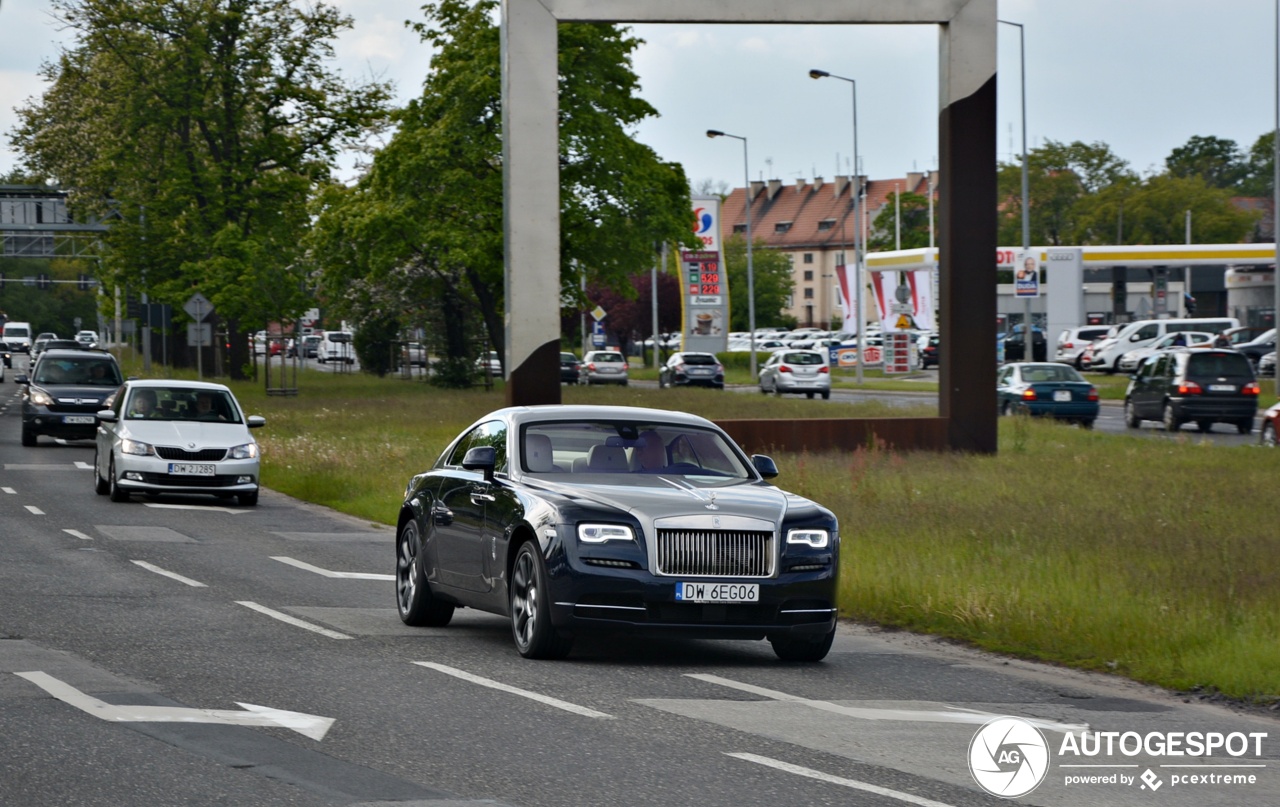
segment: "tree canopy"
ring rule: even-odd
[[[794,291],[791,258],[785,253],[768,248],[764,239],[753,239],[752,264],[755,298],[756,328],[795,324],[783,312],[790,302]],[[745,331],[749,329],[749,319],[746,238],[741,234],[735,234],[723,241],[723,252],[730,297],[730,331]]]
[[[452,312],[441,312],[440,323],[457,335],[448,350],[474,353],[463,330],[468,316],[482,322],[489,341],[501,354],[504,347],[503,312],[520,301],[504,301],[503,208],[499,30],[493,19],[497,0],[443,0],[423,6],[426,20],[416,26],[425,41],[437,49],[422,95],[396,114],[397,131],[356,188],[331,190],[322,200],[311,256],[320,271],[326,296],[358,319],[387,307],[412,320],[446,301]],[[634,127],[657,111],[638,96],[639,85],[630,58],[639,41],[617,26],[588,24],[559,25],[559,98],[562,297],[572,307],[579,307],[581,272],[594,284],[627,292],[629,278],[652,263],[655,243],[691,240],[688,184],[680,166],[662,161],[652,149],[634,140]],[[354,288],[362,293],[343,297],[342,291]]]
[[[334,38],[352,23],[333,6],[273,0],[52,0],[51,13],[74,33],[73,45],[41,70],[50,85],[42,97],[21,108],[14,141],[31,171],[73,189],[72,202],[81,209],[114,217],[101,279],[179,307],[196,290],[211,299],[232,334],[232,374],[237,376],[248,349],[237,331],[254,329],[271,320],[290,320],[307,305],[304,273],[298,263],[300,237],[308,226],[307,203],[311,189],[327,179],[336,152],[354,143],[384,116],[390,88],[378,83],[350,84],[328,67]]]

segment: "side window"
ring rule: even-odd
[[[446,462],[447,466],[460,467],[467,451],[476,446],[493,446],[496,450],[495,473],[505,473],[507,469],[507,451],[506,442],[507,432],[505,424],[500,421],[489,421],[476,427],[460,440]]]
[[[1160,326],[1154,323],[1146,325],[1141,328],[1131,336],[1131,341],[1140,341],[1153,339],[1159,335]]]
[[[1009,383],[1012,370],[1012,368],[1005,368],[1000,373],[997,380],[998,386],[1005,386]]]
[[[1152,371],[1152,376],[1158,378],[1166,376],[1170,362],[1170,356],[1166,355],[1159,357],[1154,364]]]

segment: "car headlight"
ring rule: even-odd
[[[827,530],[819,529],[793,529],[788,531],[786,540],[787,544],[800,544],[819,549],[827,547],[829,543],[829,534]]]
[[[30,399],[31,403],[42,406],[52,406],[54,402],[53,398],[44,390],[32,388],[30,394]]]
[[[146,456],[154,456],[156,453],[152,445],[142,442],[125,438],[121,440],[121,451],[126,454]]]
[[[634,541],[634,533],[629,526],[613,524],[579,524],[577,528],[579,540],[585,543],[602,544],[613,540]]]
[[[254,442],[249,443],[233,447],[229,451],[229,457],[232,459],[252,459],[258,457],[258,445]]]

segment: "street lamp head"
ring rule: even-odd
[[[709,138],[714,138],[719,137],[724,135],[724,132],[716,130],[707,130],[706,135]]]
[[[816,79],[830,76],[829,72],[821,70],[815,69],[811,69],[809,72],[809,76],[814,79]]]

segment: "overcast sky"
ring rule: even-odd
[[[634,60],[644,96],[662,116],[641,126],[636,136],[666,159],[682,163],[692,183],[708,179],[738,188],[744,177],[742,145],[737,141],[704,137],[710,127],[749,138],[750,178],[807,179],[847,172],[852,148],[851,85],[834,79],[810,80],[807,70],[817,68],[858,80],[858,144],[863,172],[878,180],[937,166],[938,33],[935,26],[636,26],[636,33],[647,41]],[[1169,152],[1197,134],[1232,139],[1245,149],[1275,125],[1275,0],[1001,0],[999,17],[1026,25],[1028,134],[1031,148],[1046,140],[1104,142],[1141,174],[1159,170]],[[349,76],[392,79],[402,102],[418,94],[431,54],[402,23],[419,15],[420,0],[340,0],[336,3],[355,18],[355,27],[340,41],[338,67]],[[43,90],[36,72],[42,60],[54,58],[63,35],[48,16],[46,0],[4,0],[0,8],[0,172],[18,164],[7,135],[17,121],[12,108]],[[1019,33],[1015,26],[999,25],[998,68],[1000,72],[997,153],[1005,160],[1021,150]]]

